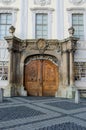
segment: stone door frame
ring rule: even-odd
[[[10,55],[9,68],[9,84],[7,88],[9,92],[8,92],[10,96],[14,96],[23,95],[22,93],[24,90],[23,84],[24,76],[23,78],[24,73],[24,69],[25,59],[28,57],[34,56],[35,57],[38,55],[43,56],[47,55],[49,59],[50,60],[59,66],[59,82],[60,80],[59,86],[60,90],[57,92],[57,96],[63,97],[63,96],[66,97],[67,89],[74,85],[74,73],[73,69],[74,57],[74,53],[76,49],[76,44],[78,39],[72,36],[66,39],[62,40],[54,40],[48,39],[50,40],[43,39],[39,39],[23,40],[18,38],[14,36],[10,36],[12,37],[5,37],[6,42],[7,40],[8,46],[8,50]],[[69,63],[69,74],[70,80],[68,84],[68,64]],[[65,96],[63,94],[65,90]],[[68,61],[68,56],[70,60]],[[51,56],[50,59],[49,56],[50,56]],[[51,58],[52,56],[54,58]],[[52,60],[53,59],[55,60]],[[56,60],[57,59],[59,60]]]

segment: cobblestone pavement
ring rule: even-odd
[[[86,99],[81,99],[81,101],[79,104],[75,104],[73,99],[65,99],[50,97],[13,97],[11,98],[4,98],[4,99],[3,103],[0,103],[0,130],[86,130]]]

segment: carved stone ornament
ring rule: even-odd
[[[85,2],[85,0],[69,0],[69,2],[70,2],[77,5],[79,4],[83,4],[81,3]]]
[[[1,3],[6,4],[11,4],[16,1],[14,0],[0,0]]]
[[[43,6],[51,4],[51,0],[34,0],[34,4],[40,5]]]
[[[57,58],[53,56],[46,54],[48,55],[44,54],[40,54],[42,55],[34,55],[26,58],[25,61],[25,65],[32,61],[33,60],[40,60],[40,59],[53,61],[55,64],[59,64],[59,62]]]
[[[45,50],[48,45],[44,39],[39,39],[37,42],[37,48],[38,48],[40,53],[44,53]]]
[[[71,27],[67,30],[69,31],[69,35],[71,36],[75,35],[74,34],[75,29],[72,27]]]

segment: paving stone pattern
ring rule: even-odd
[[[61,102],[58,102],[46,103],[48,105],[61,108],[67,110],[71,110],[81,108],[86,107],[86,105],[78,104],[65,101]]]
[[[7,99],[3,99],[2,105],[4,103],[10,103],[13,102]]]
[[[3,103],[0,103],[0,130],[86,130],[86,98],[80,100],[82,101],[78,104],[75,104],[73,99],[69,100],[67,99],[56,98],[52,97],[13,97],[11,98],[4,98],[4,99]]]
[[[1,107],[0,110],[0,121],[6,121],[14,119],[23,118],[27,117],[36,116],[41,114],[45,114],[41,112],[30,108],[28,107],[22,106],[18,106],[16,107],[7,107],[2,109]]]
[[[86,130],[86,128],[81,126],[74,123],[68,122],[69,123],[64,123],[60,124],[56,125],[58,124],[50,126],[37,129],[35,130]]]
[[[32,97],[27,98],[29,97],[20,97],[28,100],[42,100],[47,99],[45,100],[50,99],[56,99],[53,97],[47,97],[35,96],[37,97],[32,96]]]

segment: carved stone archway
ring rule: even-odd
[[[10,96],[27,95],[24,89],[24,65],[26,62],[31,60],[32,61],[35,59],[39,59],[44,58],[45,60],[49,59],[51,61],[55,64],[58,64],[59,68],[59,88],[55,95],[56,96],[62,97],[66,97],[69,95],[70,95],[69,93],[71,93],[71,96],[72,98],[72,89],[69,89],[73,87],[74,85],[74,73],[73,69],[74,57],[73,58],[74,54],[76,45],[76,43],[78,39],[72,36],[69,37],[69,38],[62,40],[49,40],[43,39],[33,40],[22,40],[14,36],[10,37],[5,37],[5,38],[8,43],[8,48],[10,56],[9,69],[9,84],[6,91],[8,91],[9,95]]]
[[[60,64],[57,58],[54,56],[46,54],[39,54],[35,55],[32,55],[26,58],[24,62],[26,65],[29,61],[30,62],[33,60],[49,60],[54,63],[54,64],[58,66]]]

